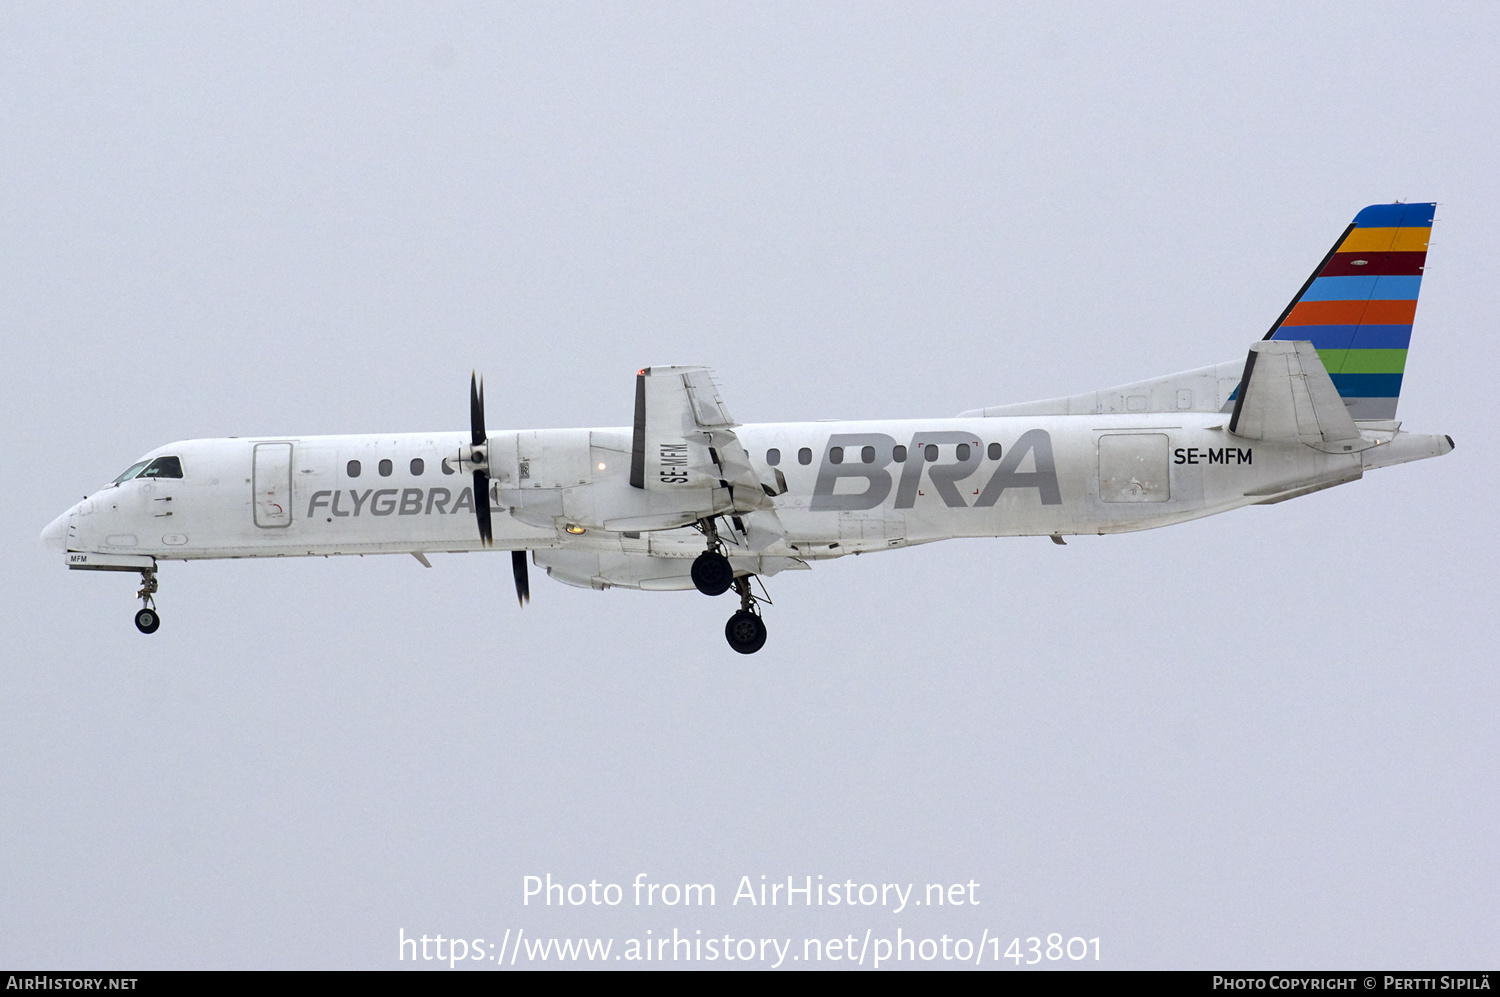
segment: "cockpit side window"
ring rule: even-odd
[[[132,465],[124,472],[115,479],[112,483],[117,485],[136,476],[148,465],[149,461],[143,461]]]
[[[143,478],[175,478],[179,479],[183,477],[180,459],[176,456],[165,456],[154,459],[142,472],[138,475]]]

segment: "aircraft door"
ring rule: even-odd
[[[256,526],[264,528],[281,528],[290,526],[292,501],[291,479],[292,465],[292,443],[256,443],[253,456],[254,517]]]
[[[1163,502],[1170,500],[1169,463],[1169,440],[1167,435],[1152,433],[1103,435],[1099,439],[1099,498],[1104,503],[1140,503]]]

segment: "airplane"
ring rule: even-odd
[[[140,573],[136,627],[146,635],[159,629],[157,566],[175,560],[400,553],[431,567],[428,554],[509,550],[519,604],[530,599],[528,560],[559,582],[592,589],[695,590],[712,597],[734,590],[740,604],[724,628],[731,649],[751,655],[766,643],[764,578],[833,558],[965,537],[1104,535],[1168,526],[1252,505],[1269,505],[1357,480],[1368,470],[1448,454],[1452,437],[1407,433],[1394,418],[1436,204],[1375,204],[1358,213],[1245,359],[1076,395],[965,411],[955,418],[739,424],[730,416],[710,368],[660,365],[636,371],[633,424],[617,428],[487,431],[482,383],[471,375],[469,432],[191,439],[155,449],[44,528],[42,542],[65,553],[69,569]]]

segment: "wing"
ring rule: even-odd
[[[763,484],[734,430],[737,426],[726,407],[707,367],[670,366],[645,368],[638,372],[630,484],[649,491],[688,493],[705,489],[716,491],[715,514],[740,515],[750,550],[761,550],[786,535],[775,511],[774,497],[779,487]]]

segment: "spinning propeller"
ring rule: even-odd
[[[470,410],[471,426],[471,444],[461,456],[461,464],[466,464],[472,470],[474,506],[481,541],[486,548],[493,544],[493,536],[489,489],[491,478],[488,454],[489,446],[485,427],[483,387],[475,372],[471,376]],[[512,554],[512,564],[518,603],[524,605],[530,599],[528,567],[525,550],[514,550]]]

